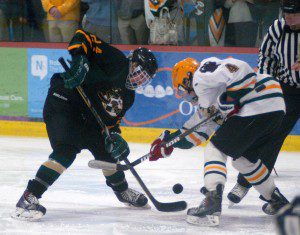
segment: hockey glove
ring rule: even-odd
[[[220,113],[216,115],[212,120],[219,125],[222,125],[224,121],[224,119],[222,115],[217,108],[213,105],[208,108],[204,108],[200,107],[200,110],[206,118],[208,118],[218,112]]]
[[[161,158],[169,157],[173,151],[174,148],[171,145],[170,147],[160,146],[170,139],[170,131],[166,130],[151,144],[151,148],[150,151],[151,157],[148,159],[151,161],[155,161]]]
[[[85,55],[82,55],[81,54],[73,56],[70,69],[66,72],[62,73],[61,75],[64,81],[64,84],[65,88],[70,89],[72,89],[82,84],[89,70],[89,63]]]
[[[235,102],[228,102],[227,100],[227,96],[226,92],[223,92],[217,99],[217,103],[220,111],[224,119],[227,119],[238,112],[240,108],[239,107]]]
[[[118,161],[122,161],[123,160],[128,156],[130,152],[129,147],[127,143],[122,137],[119,133],[113,132],[110,135],[110,140],[106,135],[105,140],[105,150],[109,153],[110,153],[113,158]]]

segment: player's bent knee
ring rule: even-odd
[[[227,159],[227,156],[219,150],[212,144],[214,143],[209,142],[206,147],[205,150],[204,154],[205,162],[210,161],[220,161],[226,163]]]
[[[43,166],[47,167],[47,168],[52,170],[56,172],[61,175],[66,169],[64,166],[52,159],[51,159],[47,160],[47,161],[43,163]]]
[[[265,182],[270,181],[268,184],[270,185],[270,188],[274,188],[274,183],[271,182],[273,181],[269,179],[270,173],[269,171],[259,158],[256,163],[252,163],[245,158],[243,157],[237,159],[232,162],[233,167],[237,169],[246,179],[246,180],[254,186],[265,185]],[[259,191],[261,190],[260,188]]]
[[[261,162],[259,159],[256,163],[254,163],[250,162],[250,161],[243,157],[241,157],[232,161],[232,166],[242,174],[247,173],[255,169]]]
[[[74,161],[76,157],[77,153],[79,153],[79,150],[74,147],[70,146],[62,146],[57,148],[50,154],[49,159],[50,160],[52,160],[60,164],[62,167],[67,168],[71,166],[71,165]]]

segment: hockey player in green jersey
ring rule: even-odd
[[[39,204],[38,200],[47,190],[73,162],[80,151],[87,148],[93,155],[95,159],[111,162],[121,161],[128,156],[130,151],[127,142],[122,138],[119,126],[121,119],[133,104],[135,97],[135,89],[149,83],[155,75],[157,70],[156,58],[150,50],[141,47],[133,51],[127,57],[118,49],[104,42],[94,35],[79,29],[69,44],[68,50],[72,57],[70,70],[63,73],[57,73],[52,76],[50,86],[43,110],[43,116],[49,138],[53,151],[46,162],[42,164],[38,170],[34,179],[29,180],[27,187],[17,204],[13,218],[25,220],[38,220],[46,213],[46,208]],[[129,188],[123,172],[103,170],[107,185],[112,188],[119,201],[135,207],[147,207],[147,198],[141,193]],[[91,101],[98,114],[109,129],[110,135],[113,140],[113,147],[75,88],[80,85]]]

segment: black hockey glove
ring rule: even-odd
[[[226,92],[223,92],[217,99],[217,103],[220,111],[222,115],[225,120],[232,116],[233,115],[239,112],[240,107],[239,106],[236,102],[228,102],[227,100],[227,96]]]
[[[111,156],[116,160],[121,161],[125,159],[129,154],[130,152],[129,147],[127,143],[122,137],[119,133],[113,132],[110,135],[112,141],[107,137],[105,137],[105,150],[109,153],[111,153]]]
[[[61,74],[62,77],[64,81],[64,84],[65,88],[70,89],[72,89],[82,84],[85,78],[87,73],[89,70],[89,63],[85,55],[84,55],[78,54],[80,55],[74,55],[72,58],[71,66],[69,70],[68,71]]]

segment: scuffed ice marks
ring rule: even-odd
[[[114,227],[114,234],[130,234],[134,235],[147,234],[173,234],[171,235],[178,234],[183,234],[187,232],[187,230],[184,226],[164,225],[151,224],[143,223],[127,223],[129,224],[124,224],[118,227]]]
[[[258,198],[259,194],[251,189],[246,199],[236,208],[228,209],[228,202],[226,196],[235,183],[237,173],[228,160],[228,175],[223,200],[223,212],[220,227],[216,228],[204,228],[188,225],[185,221],[186,211],[173,213],[161,213],[154,209],[148,210],[132,210],[125,206],[117,200],[110,188],[106,186],[102,172],[88,168],[87,164],[93,157],[87,151],[83,151],[76,159],[74,163],[46,193],[40,201],[47,209],[47,213],[41,221],[36,223],[21,222],[11,219],[10,215],[14,209],[15,205],[25,188],[29,179],[35,176],[36,171],[39,167],[48,157],[51,151],[48,139],[0,137],[0,234],[11,234],[15,235],[32,234],[61,235],[59,234],[86,235],[94,234],[109,235],[196,235],[202,234],[209,235],[276,235],[272,217],[264,215],[261,209],[263,202]],[[155,162],[145,162],[136,169],[154,195],[161,201],[167,201],[186,200],[190,207],[199,205],[204,196],[198,191],[203,184],[203,148],[195,148],[191,150],[175,150],[171,158]],[[299,168],[300,162],[299,153],[281,153],[276,164],[276,169],[279,175],[275,180],[279,188],[290,199],[300,193],[299,181],[300,175]],[[131,160],[143,155],[149,150],[149,144],[139,144],[129,143],[132,152],[130,156]],[[133,176],[127,171],[126,176],[132,189],[141,190]],[[176,196],[172,191],[172,187],[177,181],[183,185],[184,191]]]

